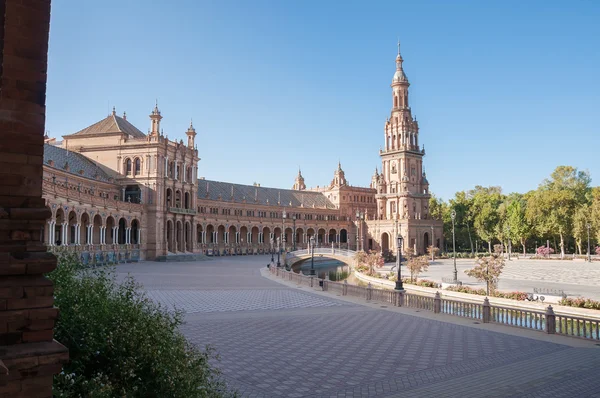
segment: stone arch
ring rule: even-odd
[[[67,245],[71,245],[76,243],[76,230],[77,230],[76,226],[78,223],[78,218],[77,214],[74,210],[70,210],[72,211],[69,211],[67,220],[68,224],[67,237]]]
[[[387,232],[383,232],[381,236],[381,249],[383,254],[385,255],[389,252],[390,248],[390,237],[388,233]]]
[[[141,230],[140,226],[140,222],[136,219],[134,218],[131,222],[131,228],[130,233],[131,235],[130,240],[132,244],[141,244],[140,232]]]
[[[173,205],[173,192],[171,188],[167,188],[165,197],[166,203],[167,208],[171,207],[175,207]]]
[[[167,251],[173,253],[174,251],[173,242],[174,232],[174,228],[173,221],[171,220],[167,220],[166,241],[167,239]]]
[[[248,240],[248,227],[246,226],[241,226],[240,231],[240,243],[242,244],[247,243],[245,244],[250,243]]]
[[[236,244],[236,235],[237,229],[234,225],[230,225],[228,229],[228,238],[227,243],[230,244]]]
[[[423,252],[424,254],[427,253],[428,248],[431,244],[429,234],[430,233],[426,232],[423,235]]]
[[[88,241],[88,228],[90,224],[90,217],[88,213],[87,212],[83,212],[81,216],[80,227],[80,232],[79,239],[80,243],[85,245],[90,244],[92,243]]]
[[[251,230],[251,242],[254,243],[259,243],[258,239],[259,233],[259,229],[257,226],[253,226]]]
[[[293,230],[291,227],[287,227],[285,230],[284,235],[286,247],[288,247],[292,244],[293,240],[292,236],[293,234]]]
[[[269,227],[265,226],[264,228],[263,226],[263,243],[270,245],[271,245],[271,231]]]
[[[307,237],[306,241],[309,242],[311,237],[314,237],[315,233],[315,230],[312,228],[308,228],[306,233],[307,235]],[[316,245],[316,242],[315,243]]]
[[[106,236],[105,240],[106,244],[118,244],[118,241],[114,235],[114,229],[113,229],[116,225],[115,218],[114,220],[113,216],[108,216],[105,221],[106,231]]]
[[[193,246],[192,241],[192,233],[191,224],[190,220],[185,222],[184,241],[184,251],[192,251]]]
[[[330,229],[328,233],[329,238],[328,239],[330,243],[337,243],[337,241],[336,237],[337,233],[335,229]]]
[[[185,209],[189,209],[190,207],[190,196],[189,192],[185,192],[184,195],[184,207]]]
[[[182,196],[181,192],[179,189],[175,191],[175,207],[177,208],[181,208]]]
[[[305,239],[305,232],[303,228],[300,227],[296,229],[296,247],[298,248],[302,246],[305,242],[304,237]]]
[[[225,226],[221,224],[217,228],[217,239],[216,243],[218,243],[220,244],[225,242],[225,234],[226,230]]]
[[[214,235],[215,229],[213,225],[212,224],[208,224],[206,228],[206,243],[215,243],[215,239]]]
[[[281,227],[275,227],[273,232],[274,234],[275,241],[275,245],[277,245],[278,239],[281,244],[282,235],[282,231]]]
[[[113,238],[114,243],[122,245],[126,243],[126,230],[128,226],[127,221],[124,217],[121,217],[118,222],[118,230],[117,239]]]
[[[322,246],[326,244],[327,243],[325,239],[326,233],[325,229],[324,228],[320,228],[317,232],[317,246]]]
[[[100,244],[100,230],[103,225],[103,223],[102,218],[100,214],[96,214],[93,219],[93,227],[92,240],[92,244]]]
[[[183,226],[181,220],[177,220],[176,222],[175,241],[175,248],[177,252],[179,252],[183,251]]]
[[[341,229],[340,232],[340,243],[347,244],[348,242],[348,234],[346,229]]]

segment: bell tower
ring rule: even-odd
[[[292,189],[295,190],[306,190],[306,186],[305,183],[303,176],[302,176],[300,168],[299,167],[297,178],[296,176],[295,182]]]
[[[409,104],[409,88],[410,84],[403,68],[403,59],[400,52],[400,45],[398,41],[398,52],[395,61],[396,69],[391,82],[392,102],[390,117],[386,121],[384,127],[384,149],[380,151],[382,165],[378,192],[377,196],[378,218],[385,220],[417,219],[428,218],[428,206],[429,196],[427,180],[422,178],[423,174],[423,158],[425,151],[419,147],[419,129],[417,120],[412,116]]]
[[[193,127],[192,120],[188,129],[186,132],[186,134],[188,138],[188,142],[187,144],[188,148],[193,150],[194,149],[194,145],[196,134],[195,128]]]
[[[156,102],[155,107],[152,112],[149,116],[151,120],[151,123],[150,136],[154,137],[158,137],[160,133],[160,122],[162,118]]]

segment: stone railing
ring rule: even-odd
[[[174,207],[169,207],[169,211],[173,213],[179,214],[196,215],[197,213],[197,211],[193,209],[189,209]]]
[[[411,308],[473,319],[486,323],[492,323],[544,332],[548,334],[555,334],[592,340],[600,341],[600,318],[568,315],[555,313],[552,306],[548,306],[545,311],[539,311],[516,307],[491,305],[487,297],[482,303],[446,299],[441,297],[438,291],[434,296],[387,289],[376,289],[369,283],[366,287],[348,284],[347,281],[341,282],[335,282],[325,279],[294,273],[283,268],[271,267],[270,272],[276,276],[310,288],[319,287],[324,291],[330,291],[343,296],[350,296],[363,298],[368,301],[374,301],[390,304],[394,306]]]
[[[83,203],[100,207],[113,208],[117,210],[127,210],[140,213],[143,211],[143,205],[141,204],[126,202],[89,194],[71,189],[68,189],[62,185],[56,184],[51,181],[44,179],[43,182],[43,193],[69,199]]]
[[[315,255],[323,254],[324,255],[333,255],[352,258],[355,256],[356,252],[352,250],[335,248],[314,248],[313,251]],[[293,251],[288,253],[288,258],[294,257],[309,256],[311,255],[311,249],[305,249]]]

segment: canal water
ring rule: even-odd
[[[342,280],[348,277],[349,271],[348,265],[338,260],[323,257],[314,258],[314,267],[316,276],[325,280],[326,275],[328,274],[330,280]],[[308,259],[294,266],[294,272],[298,272],[304,275],[310,275],[311,267],[311,259]]]

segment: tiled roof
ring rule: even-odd
[[[143,138],[147,136],[125,119],[113,113],[102,120],[71,135],[76,136],[109,133],[123,133],[134,137],[135,138]]]
[[[68,172],[64,169],[67,162],[69,166],[69,173],[91,179],[95,179],[101,181],[109,181],[110,175],[88,158],[76,152],[68,151],[62,148],[48,144],[44,144],[44,164],[48,165],[50,160],[54,162],[53,167]],[[79,170],[84,170],[82,175]]]
[[[321,193],[317,192],[261,187],[250,185],[245,185],[209,180],[198,180],[198,198],[203,199],[216,200],[231,201],[233,191],[233,199],[238,202],[256,203],[261,205],[288,206],[300,207],[302,205],[307,208],[325,208],[334,209],[337,207],[332,203]]]

